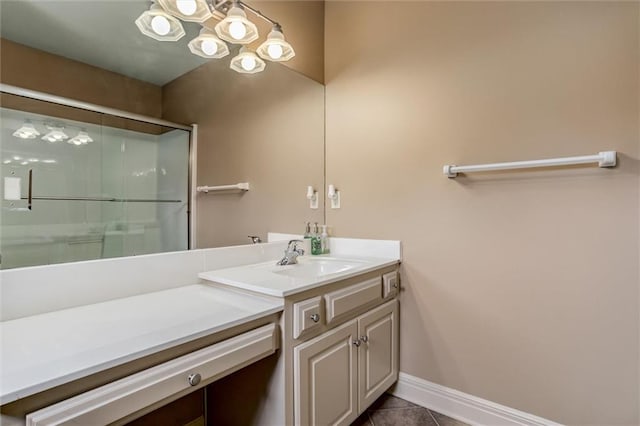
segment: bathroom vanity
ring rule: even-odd
[[[271,377],[270,394],[282,392],[283,397],[274,401],[261,402],[262,409],[256,411],[250,421],[256,424],[337,425],[349,425],[398,379],[398,352],[399,308],[397,298],[399,287],[398,260],[369,258],[315,257],[301,257],[299,264],[275,268],[273,263],[254,265],[248,268],[233,268],[203,273],[199,276],[220,285],[237,287],[261,294],[277,296],[284,300],[284,308],[280,323],[283,335],[281,352]],[[238,419],[224,410],[211,410],[210,416],[216,424],[241,424],[247,422],[247,418]],[[215,403],[223,407],[241,404],[234,396],[220,392]],[[230,386],[240,386],[251,379],[238,374],[238,380]],[[265,273],[282,276],[264,280]]]
[[[281,252],[283,243],[271,243],[254,247],[214,249],[190,252],[181,256],[201,256],[204,261],[192,260],[201,282],[51,311],[2,322],[2,424],[52,425],[57,424],[124,424],[202,388],[212,389],[208,402],[208,424],[331,424],[348,425],[398,378],[398,274],[399,254],[386,257],[352,256],[349,251],[330,256],[303,256],[297,265],[276,266],[273,253]],[[163,254],[152,261],[166,262],[172,254]],[[14,276],[7,274],[9,290]],[[125,262],[123,258],[104,262]]]

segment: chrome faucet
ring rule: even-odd
[[[290,240],[286,249],[285,250],[285,254],[283,258],[276,264],[279,265],[288,265],[297,264],[297,257],[304,254],[304,250],[297,247],[298,243],[304,242],[300,240]]]

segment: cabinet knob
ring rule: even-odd
[[[188,376],[188,381],[191,386],[195,386],[199,384],[201,380],[201,375],[197,373],[196,373]]]
[[[310,317],[311,320],[317,323],[320,319],[320,318],[319,314],[312,314]]]
[[[368,342],[368,336],[364,335],[360,337],[360,341],[364,343]]]
[[[393,283],[392,287],[396,289],[398,289],[399,286],[398,285],[397,281]]]
[[[359,347],[361,345],[361,341],[359,339],[355,339],[351,342],[357,347]]]

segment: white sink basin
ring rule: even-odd
[[[276,265],[277,260],[267,262],[203,272],[198,276],[203,279],[277,297],[285,297],[314,287],[343,279],[386,266],[397,264],[397,259],[331,257],[325,255],[321,256],[304,256],[298,257],[298,263],[293,265]]]
[[[293,265],[279,266],[272,270],[274,273],[297,278],[309,278],[322,277],[328,275],[346,272],[361,266],[368,262],[358,260],[333,258],[325,257],[319,258],[308,257],[304,258],[298,258],[298,264]]]

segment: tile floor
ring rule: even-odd
[[[397,425],[406,426],[469,426],[462,422],[396,397],[384,393],[375,403],[354,422],[350,426],[393,426]]]

